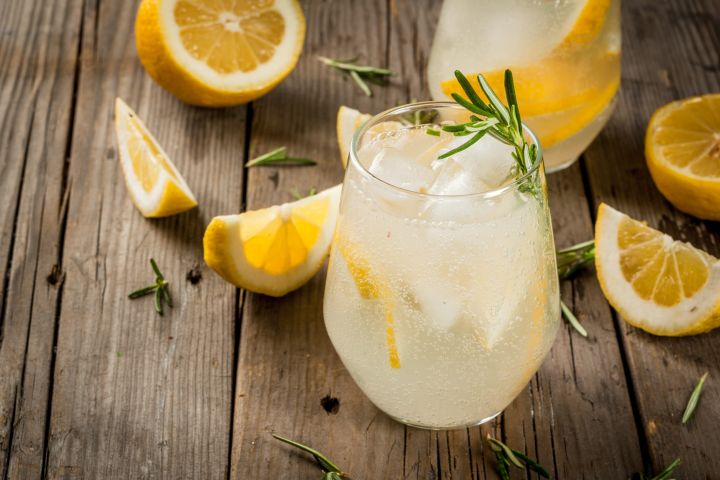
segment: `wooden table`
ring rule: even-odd
[[[720,479],[720,331],[688,338],[656,338],[626,325],[605,302],[592,270],[563,285],[562,294],[590,333],[586,340],[564,325],[542,369],[499,419],[483,427],[451,432],[432,432],[403,427],[376,410],[352,382],[329,343],[322,320],[323,274],[281,300],[237,291],[203,265],[201,237],[211,217],[291,200],[291,189],[323,188],[342,181],[335,136],[335,113],[341,103],[371,112],[429,96],[423,75],[440,3],[435,0],[317,0],[304,2],[309,29],[303,56],[294,73],[272,93],[249,105],[215,111],[185,106],[152,82],[136,59],[133,31],[136,3],[116,0],[4,0],[0,5],[0,319],[0,479],[217,479],[320,478],[319,471],[306,457],[270,438],[273,431],[317,446],[358,479],[498,479],[485,439],[489,432],[536,458],[560,479],[625,479],[634,471],[658,471],[679,456],[678,479]],[[623,82],[616,113],[577,165],[549,178],[557,245],[564,246],[590,238],[596,207],[602,200],[670,234],[720,256],[720,225],[682,215],[661,197],[648,175],[643,154],[644,131],[651,112],[673,99],[720,90],[720,4],[715,0],[625,0],[623,4]],[[119,169],[112,120],[114,97],[123,97],[148,124],[190,183],[200,202],[200,209],[164,220],[146,220],[131,206]],[[368,63],[386,66],[398,73],[389,87],[376,89],[372,99],[315,59],[318,54],[341,58],[361,54]],[[170,281],[177,305],[161,319],[147,301],[128,301],[126,293],[152,279],[147,260],[155,256]],[[284,144],[295,154],[320,160],[316,168],[242,168],[248,158]],[[695,420],[683,427],[679,420],[691,389],[705,370],[711,374]],[[320,403],[327,396],[338,399],[339,409],[328,412]]]

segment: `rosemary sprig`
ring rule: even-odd
[[[651,477],[644,474],[634,474],[631,478],[634,480],[671,480],[671,478],[674,473],[675,469],[679,466],[681,462],[679,458],[677,458],[671,463],[659,474],[655,476]]]
[[[154,284],[135,290],[128,295],[128,299],[136,299],[150,294],[154,294],[154,307],[157,313],[162,316],[164,314],[163,303],[167,304],[167,306],[172,307],[173,305],[169,290],[169,283],[160,270],[155,260],[151,257],[150,262],[151,266],[156,276],[156,280]]]
[[[291,196],[296,200],[298,200],[312,196],[314,196],[317,192],[317,191],[316,187],[311,187],[306,195],[302,195],[296,188],[293,188],[290,192]]]
[[[537,146],[528,144],[523,134],[520,110],[517,99],[511,70],[506,70],[504,79],[505,95],[508,101],[508,106],[503,103],[482,74],[477,76],[479,85],[488,102],[483,100],[462,72],[455,70],[455,77],[466,95],[467,99],[456,93],[452,94],[453,99],[459,104],[471,112],[470,121],[462,124],[450,125],[443,126],[443,130],[458,136],[473,135],[470,139],[460,146],[439,156],[440,159],[448,157],[468,148],[482,138],[485,134],[489,134],[504,143],[514,148],[513,155],[518,176],[524,175],[532,168],[537,158]]]
[[[520,469],[528,469],[547,479],[552,479],[548,471],[537,462],[518,450],[513,449],[506,445],[502,442],[488,435],[487,440],[496,457],[498,464],[498,470],[503,480],[510,480],[508,469],[510,463]]]
[[[567,305],[561,300],[560,303],[561,311],[563,316],[578,333],[584,337],[589,336],[586,330],[579,321]]]
[[[594,240],[590,240],[556,251],[558,272],[560,280],[566,280],[593,262],[595,257],[595,247]]]
[[[359,65],[354,63],[356,59],[342,60],[329,58],[322,56],[318,56],[318,60],[328,66],[332,67],[341,72],[348,74],[363,92],[367,97],[372,96],[372,91],[367,82],[379,85],[383,85],[387,83],[387,78],[394,73],[387,69],[365,65]]]
[[[273,433],[272,436],[276,439],[295,447],[313,456],[324,474],[321,480],[340,480],[343,478],[349,478],[336,464],[320,452],[308,446]]]
[[[311,159],[296,157],[291,157],[287,155],[287,149],[283,146],[255,158],[247,162],[245,166],[249,168],[264,165],[276,165],[287,166],[294,165],[298,166],[311,165],[316,165],[317,163]]]
[[[693,390],[691,395],[687,403],[682,419],[682,424],[686,424],[692,417],[698,405],[699,400],[704,387],[705,382],[708,376],[709,372],[705,372],[701,377],[697,384]]]

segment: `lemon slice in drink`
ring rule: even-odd
[[[341,190],[341,184],[312,196],[293,202],[235,215],[220,216],[213,218],[204,235],[204,257],[207,264],[228,282],[250,291],[273,296],[281,296],[302,286],[321,269],[330,247],[337,217]]]
[[[128,192],[134,204],[145,217],[162,217],[179,213],[197,206],[197,201],[184,180],[165,152],[140,119],[121,99],[117,98],[115,105],[115,125],[119,156]]]
[[[614,50],[597,52],[587,46],[602,33],[612,0],[588,0],[571,23],[567,34],[551,52],[536,63],[528,65],[511,66],[515,82],[516,91],[522,115],[525,120],[537,117],[535,128],[543,147],[548,148],[576,134],[608,107],[620,85],[619,71],[620,53]],[[504,69],[483,73],[491,87],[504,96]],[[441,82],[441,89],[449,97],[454,93],[465,95],[455,78]],[[578,54],[584,62],[591,62],[593,78],[586,78],[578,75]],[[474,88],[479,91],[477,73],[467,75]]]
[[[136,23],[136,45],[141,62],[151,76],[164,88],[187,103],[204,106],[227,106],[245,103],[264,95],[284,79],[296,65],[303,45],[305,30],[305,18],[297,0],[143,0],[139,8]]]
[[[712,256],[686,243],[678,241],[602,203],[598,212],[595,230],[597,275],[604,294],[610,303],[628,323],[656,335],[677,336],[701,333],[720,326],[720,262]]]
[[[650,121],[646,135],[646,155],[648,167],[655,183],[662,194],[680,210],[703,219],[720,221],[720,94],[711,94],[700,97],[690,98],[670,103],[657,110]]]

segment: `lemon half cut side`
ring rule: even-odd
[[[150,75],[164,88],[187,103],[203,106],[230,106],[248,102],[265,94],[283,80],[295,67],[303,46],[305,31],[305,18],[298,0],[143,0],[139,8],[136,23],[136,45],[141,62]]]

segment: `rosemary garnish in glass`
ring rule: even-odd
[[[705,372],[701,377],[694,389],[687,403],[682,419],[682,424],[686,424],[692,417],[696,409],[702,392],[704,387],[705,382],[708,376],[709,372]]]
[[[511,464],[520,469],[528,469],[536,473],[543,478],[551,479],[552,478],[546,469],[536,461],[519,451],[511,448],[500,441],[488,435],[487,440],[496,457],[498,470],[502,479],[505,480],[510,480],[509,467]]]
[[[393,72],[387,69],[365,65],[358,65],[355,63],[356,59],[352,59],[344,60],[334,59],[322,56],[318,56],[319,61],[341,72],[348,74],[363,92],[367,96],[372,96],[372,92],[367,82],[379,85],[385,85],[389,76],[393,75]]]
[[[314,165],[318,164],[314,160],[305,158],[295,157],[291,157],[287,155],[287,148],[283,146],[255,158],[247,162],[245,165],[247,168],[264,165],[270,165],[289,166],[293,165],[297,166]]]
[[[131,299],[136,299],[150,294],[154,294],[154,307],[157,313],[162,316],[164,314],[163,303],[167,304],[168,307],[172,307],[173,305],[169,290],[169,283],[164,277],[153,257],[150,261],[151,266],[156,276],[156,280],[154,284],[141,288],[132,292],[127,297]]]
[[[316,461],[323,472],[323,476],[321,480],[340,480],[343,478],[349,478],[337,465],[323,454],[315,449],[273,433],[272,436],[276,439],[295,447],[313,456]]]
[[[459,104],[472,113],[469,121],[461,124],[445,125],[441,129],[456,136],[472,136],[467,142],[439,156],[440,159],[448,157],[466,149],[481,139],[484,135],[489,134],[498,140],[515,148],[512,154],[516,164],[516,176],[522,176],[530,170],[537,160],[537,146],[528,144],[523,134],[520,111],[516,95],[512,73],[509,69],[505,71],[504,84],[508,107],[503,103],[481,73],[477,77],[481,91],[487,99],[487,103],[483,100],[462,72],[455,70],[455,76],[468,99],[456,93],[452,94],[453,99]]]

